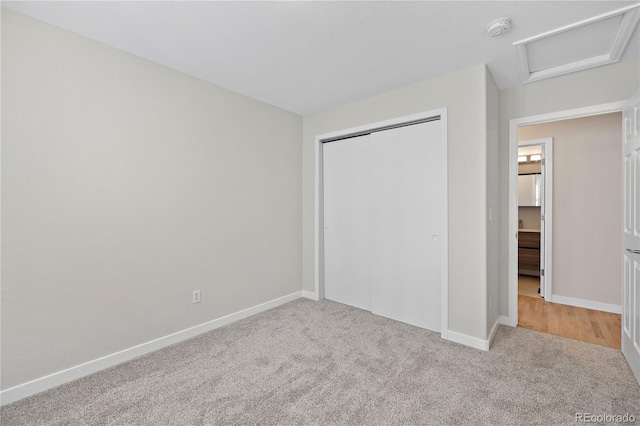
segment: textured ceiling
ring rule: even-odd
[[[486,63],[501,90],[519,85],[513,42],[634,3],[626,1],[540,1],[400,2],[195,2],[185,1],[163,2],[1,2],[5,7],[265,102],[299,114],[307,114],[477,64]],[[506,16],[513,19],[513,27],[510,32],[496,38],[486,36],[488,22]],[[640,45],[637,28],[622,61],[639,58]]]

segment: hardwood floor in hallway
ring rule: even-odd
[[[588,309],[547,302],[537,295],[531,295],[519,294],[518,299],[518,326],[529,329],[565,337],[616,349],[621,349],[621,315]]]
[[[518,280],[518,294],[527,296],[536,297],[540,297],[539,291],[540,287],[540,282],[539,277],[529,276],[523,275],[519,275]]]

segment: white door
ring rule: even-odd
[[[623,203],[624,213],[623,236],[623,295],[622,318],[622,351],[636,378],[640,383],[640,91],[637,91],[623,111],[623,168],[624,182]]]
[[[373,313],[440,332],[441,314],[441,299],[440,294],[442,266],[440,239],[443,232],[442,173],[446,165],[442,163],[440,121],[435,121],[381,131],[368,135],[323,144],[324,200],[325,298],[373,311]]]
[[[540,181],[538,186],[540,205],[540,212],[541,216],[540,229],[540,286],[539,290],[541,297],[545,297],[545,292],[546,288],[545,283],[545,252],[546,230],[545,222],[546,208],[545,195],[546,197],[546,160],[545,162],[546,154],[546,146],[541,144],[541,168]]]
[[[373,156],[372,184],[375,198],[371,216],[371,224],[374,230],[372,245],[372,312],[376,314],[439,332],[441,321],[441,264],[440,236],[442,232],[442,207],[440,201],[442,162],[440,138],[441,123],[437,121],[398,128],[372,134]]]
[[[371,151],[370,136],[366,135],[323,144],[323,171],[324,217],[325,230],[324,234],[325,298],[335,301],[371,311],[371,234],[372,230],[370,217],[371,191]]]

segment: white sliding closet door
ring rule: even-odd
[[[370,215],[371,193],[371,152],[370,137],[367,135],[323,144],[323,184],[324,200],[325,298],[335,301],[371,311],[371,224]]]
[[[442,260],[439,240],[443,231],[442,172],[446,165],[442,163],[440,121],[435,121],[386,130],[363,136],[327,143],[323,146],[325,249],[325,298],[359,307],[380,315],[439,332],[441,323],[440,297]]]
[[[398,128],[372,134],[373,157],[372,162],[374,171],[371,175],[372,203],[371,207],[372,251],[371,273],[372,281],[372,312],[387,317],[435,331],[440,331],[441,317],[441,287],[440,274],[442,262],[439,241],[442,221],[440,217],[443,208],[440,202],[441,183],[440,178],[441,169],[440,140],[440,121],[435,121]]]

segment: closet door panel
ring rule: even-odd
[[[370,136],[367,135],[323,144],[324,233],[325,298],[335,301],[371,311],[371,235],[370,214],[372,199],[371,175]]]
[[[373,313],[435,331],[440,331],[441,315],[441,257],[440,240],[442,228],[441,181],[442,168],[440,151],[440,121],[424,123],[373,133],[369,144],[371,160],[370,165],[370,183],[373,190],[370,209],[371,245],[371,292]]]

